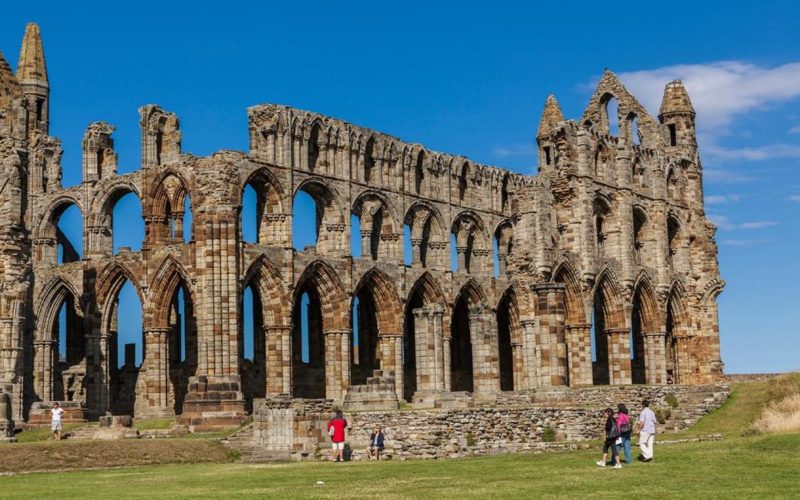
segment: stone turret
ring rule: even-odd
[[[555,149],[549,138],[552,128],[560,122],[564,121],[564,117],[561,109],[554,95],[550,94],[546,100],[544,108],[539,124],[537,135],[537,141],[539,154],[538,159],[539,171],[541,172],[554,164]]]
[[[37,130],[47,134],[49,130],[49,84],[42,41],[39,26],[34,23],[28,23],[24,35],[17,70],[17,78],[20,83],[25,98],[28,111],[28,135]]]
[[[668,134],[666,138],[668,146],[685,146],[696,147],[696,141],[695,112],[688,94],[681,80],[674,80],[666,85],[659,113],[659,119],[662,124],[666,125]]]

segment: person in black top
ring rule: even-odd
[[[370,435],[369,448],[369,454],[370,458],[375,458],[376,460],[380,460],[380,456],[384,449],[384,435],[382,429],[379,424],[375,429]]]
[[[608,453],[608,450],[611,449],[612,455],[612,462],[614,462],[614,468],[622,468],[616,446],[616,442],[620,435],[619,428],[614,417],[614,413],[612,408],[608,408],[604,411],[605,421],[604,433],[605,437],[603,448],[602,460],[595,463],[601,467],[605,467]]]

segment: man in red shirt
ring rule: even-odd
[[[343,417],[341,410],[336,410],[335,416],[330,420],[327,426],[328,433],[331,438],[333,454],[333,456],[336,462],[344,461],[344,449],[346,434],[347,422]]]

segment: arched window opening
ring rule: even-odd
[[[356,385],[365,385],[368,379],[379,366],[378,353],[378,324],[376,306],[374,294],[365,285],[358,292],[353,302],[352,312],[353,336],[351,346],[351,384]]]
[[[604,99],[603,111],[606,130],[610,135],[617,136],[619,135],[619,114],[618,103],[615,97],[607,94]]]
[[[312,172],[318,169],[322,164],[320,143],[321,131],[319,124],[314,123],[311,128],[307,146],[308,168]]]
[[[244,189],[242,199],[242,208],[241,212],[242,224],[242,238],[245,243],[259,243],[259,221],[262,215],[259,211],[261,204],[255,189],[248,183]]]
[[[455,236],[452,240],[456,250],[455,271],[462,271],[468,273],[480,272],[484,267],[488,270],[491,263],[489,259],[492,244],[490,237],[484,233],[484,227],[481,222],[472,215],[460,215],[454,222],[451,228],[451,233]]]
[[[635,208],[633,211],[633,245],[634,261],[636,265],[643,265],[644,245],[645,247],[644,238],[644,230],[647,220],[646,216],[642,210]]]
[[[498,243],[498,239],[497,237],[493,239],[493,276],[498,279],[501,275],[500,268],[501,268],[500,259],[500,251]]]
[[[673,268],[675,259],[679,249],[679,240],[680,226],[677,220],[673,217],[668,217],[668,263],[671,269]]]
[[[507,176],[503,178],[501,189],[501,212],[505,213],[508,208],[509,195],[508,184],[508,178]]]
[[[605,330],[605,319],[603,309],[603,296],[598,292],[595,296],[592,314],[592,332],[591,339],[592,365],[593,385],[607,385],[610,383],[609,362],[608,336]]]
[[[56,224],[57,264],[63,264],[78,261],[82,259],[83,249],[83,223],[81,211],[76,204],[69,204],[61,213],[56,215]]]
[[[404,266],[411,267],[413,263],[413,246],[411,238],[411,226],[408,224],[404,224],[403,229],[403,246]]]
[[[641,138],[639,129],[638,124],[638,117],[633,113],[632,116],[629,120],[630,126],[629,128],[630,132],[630,140],[631,144],[637,145],[641,145]]]
[[[646,384],[645,358],[645,346],[644,337],[642,329],[643,319],[641,292],[635,293],[632,311],[632,324],[630,340],[631,378],[633,384]]]
[[[120,248],[127,248],[133,251],[140,251],[144,240],[145,234],[144,221],[142,217],[142,208],[140,200],[136,194],[132,192],[128,192],[118,199],[114,205],[112,216],[111,228],[112,232],[112,246],[114,256],[119,253]]]
[[[470,233],[467,238],[467,244],[464,253],[464,270],[468,273],[470,273],[472,269],[472,260],[475,244],[475,237],[474,233]]]
[[[428,250],[430,242],[431,236],[431,230],[432,218],[429,217],[425,222],[423,226],[422,237],[419,248],[420,256],[420,263],[423,268],[427,267],[427,262]]]
[[[471,331],[471,322],[474,318],[470,316],[470,306],[467,294],[463,292],[454,306],[451,328],[451,387],[453,391],[463,391],[472,392],[474,387],[472,346]]]
[[[415,194],[420,195],[422,194],[423,184],[425,174],[424,171],[424,165],[425,155],[423,151],[420,151],[417,157],[414,167],[414,182]]]
[[[252,411],[252,402],[254,398],[266,397],[266,354],[265,337],[263,331],[263,324],[262,303],[256,287],[251,283],[243,291],[241,304],[242,318],[239,335],[239,361],[242,389],[245,399],[247,411]]]
[[[460,173],[458,177],[458,196],[459,202],[463,202],[465,198],[468,186],[467,180],[469,165],[466,161],[462,167]]]
[[[670,201],[679,201],[680,197],[679,191],[678,178],[674,168],[670,168],[668,172],[666,181],[667,189],[667,196]]]
[[[631,172],[631,180],[633,188],[641,188],[646,187],[645,182],[645,173],[644,168],[638,158],[633,161]]]
[[[370,257],[374,260],[378,260],[379,256],[379,249],[381,242],[381,235],[383,227],[384,209],[379,209],[372,215],[372,226],[369,235],[369,243]]]
[[[374,139],[370,137],[366,144],[365,148],[364,157],[364,182],[369,183],[374,182],[374,171],[376,162],[374,156],[374,147],[375,143]]]
[[[497,310],[498,343],[499,365],[500,387],[501,391],[515,390],[514,356],[512,344],[512,338],[519,328],[518,316],[514,297],[512,293],[507,292],[501,300]],[[511,332],[515,329],[515,333]]]
[[[112,413],[133,415],[135,406],[137,381],[144,357],[144,336],[142,326],[142,305],[135,288],[127,279],[124,284],[119,290],[113,303],[107,325],[109,358],[117,361],[109,363],[110,392],[111,396],[110,405]],[[125,318],[120,323],[120,318]]]
[[[594,204],[595,236],[596,254],[601,257],[605,255],[605,245],[608,235],[607,221],[610,211],[607,205],[602,200],[596,200]]]
[[[669,140],[670,147],[671,146],[677,146],[677,134],[676,125],[674,124],[668,124]]]
[[[67,293],[58,309],[57,319],[54,323],[52,337],[57,343],[55,347],[56,359],[53,371],[53,400],[62,401],[86,401],[86,390],[82,375],[85,375],[85,367],[80,366],[85,362],[86,354],[86,343],[83,320],[75,311],[77,299],[71,294]]]
[[[450,246],[451,248],[451,272],[457,272],[460,267],[459,261],[461,254],[458,249],[455,232],[451,236]]]
[[[363,257],[362,244],[362,240],[361,219],[355,214],[351,214],[350,224],[351,222],[351,256],[355,258],[359,258]]]
[[[169,375],[174,396],[174,411],[176,415],[181,415],[183,406],[188,389],[189,378],[196,374],[198,359],[197,328],[193,301],[185,286],[181,284],[174,293],[171,305],[169,320],[170,331],[169,336]]]
[[[293,366],[292,375],[293,396],[300,398],[320,399],[326,397],[325,370],[325,353],[321,299],[318,290],[309,283],[305,283],[296,297],[293,312],[292,359]]]
[[[324,214],[324,205],[309,193],[304,190],[300,190],[294,198],[293,207],[292,232],[293,248],[297,251],[301,251],[310,246],[315,246],[319,243],[320,228]]]
[[[506,277],[508,274],[508,260],[513,248],[513,238],[512,227],[509,223],[505,223],[496,230],[493,241],[494,251],[495,277]]]
[[[184,199],[183,208],[182,238],[183,243],[189,243],[194,240],[193,227],[193,217],[190,196],[187,194]]]

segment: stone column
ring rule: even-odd
[[[350,342],[351,330],[328,330],[323,332],[325,344],[325,367],[326,389],[326,398],[340,401],[344,399],[346,392],[350,385]]]
[[[169,399],[169,355],[168,336],[170,331],[169,327],[153,327],[144,329],[144,357],[137,381],[136,398],[134,413],[136,417],[161,417],[172,416],[174,412]]]
[[[539,362],[537,354],[535,333],[536,333],[536,319],[524,319],[520,321],[522,333],[523,354],[524,377],[526,389],[533,389],[537,387],[539,382],[538,377],[538,368]]]
[[[568,342],[568,361],[570,382],[570,386],[593,385],[591,345],[591,324],[572,324],[566,326]]]
[[[54,347],[56,344],[55,340],[34,340],[35,359],[34,374],[36,396],[43,401],[53,401],[53,367],[55,359]]]
[[[421,249],[422,239],[411,238],[412,254],[412,267],[416,268],[417,267],[421,267]]]
[[[568,377],[566,339],[564,320],[565,316],[564,302],[565,285],[561,283],[545,284],[532,287],[537,297],[536,298],[537,335],[536,335],[539,358],[538,367],[539,387],[566,385]]]
[[[291,394],[292,363],[291,356],[291,335],[292,327],[288,325],[263,325],[263,331],[265,336],[266,356],[266,397],[272,397],[281,394]]]
[[[380,366],[385,375],[389,375],[393,374],[395,382],[395,391],[399,400],[403,400],[404,388],[402,351],[403,349],[403,335],[399,333],[380,333],[378,340],[378,350],[380,357]]]
[[[371,249],[371,237],[372,233],[371,229],[366,229],[362,228],[360,232],[361,236],[361,240],[362,258],[371,258],[372,254]]]
[[[443,308],[439,305],[432,305],[413,310],[415,321],[416,360],[417,382],[417,392],[431,392],[445,390],[445,381],[443,319]]]
[[[664,384],[667,382],[666,375],[665,332],[651,332],[642,334],[645,344],[645,358],[646,380],[647,384]]]
[[[506,261],[507,259],[507,255],[503,253],[498,253],[498,269],[499,269],[498,273],[500,277],[505,277],[506,275],[506,269],[507,265]]]
[[[527,389],[527,381],[525,377],[524,355],[523,344],[520,342],[511,342],[512,356],[513,390],[523,390]]]
[[[490,310],[480,307],[474,307],[469,312],[470,337],[472,348],[473,374],[473,390],[475,397],[486,397],[500,392],[499,373],[499,359],[497,339],[497,328],[495,317]]]
[[[468,249],[467,247],[458,246],[456,247],[457,255],[457,260],[458,264],[457,267],[457,271],[466,271],[466,253]]]
[[[609,328],[604,331],[608,337],[609,375],[609,385],[627,385],[631,384],[630,339],[630,330],[626,328]]]

